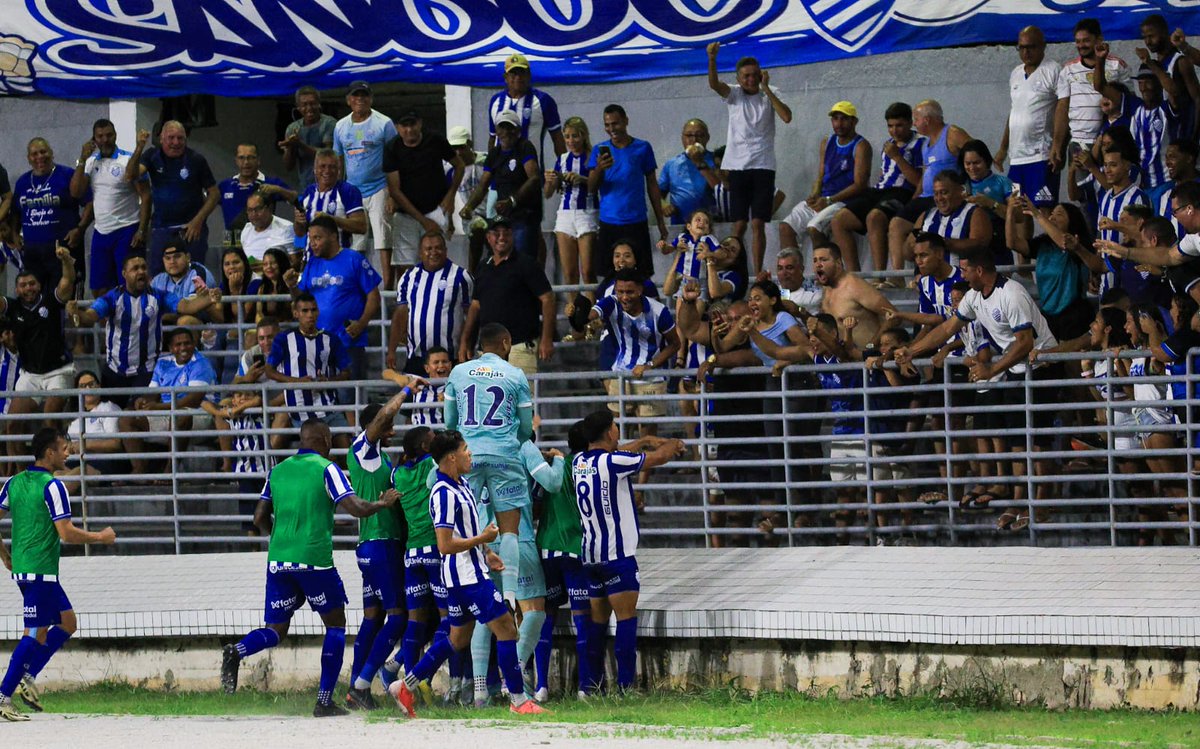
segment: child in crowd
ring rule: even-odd
[[[866,480],[863,410],[863,397],[860,393],[838,394],[843,390],[860,389],[863,385],[862,370],[832,369],[818,369],[816,376],[822,389],[830,391],[827,411],[841,414],[833,420],[830,447],[830,480],[838,484],[836,491],[837,503],[843,506],[862,504],[865,498],[859,485]],[[840,339],[837,319],[826,313],[820,313],[810,320],[810,337],[809,346],[814,364],[821,366],[831,366],[864,359],[862,353],[854,343],[850,333],[853,327],[851,317],[844,322],[846,329],[845,341]],[[853,514],[850,509],[844,507],[834,513],[835,524],[841,530],[849,527]],[[840,536],[840,543],[848,543],[848,537],[844,534]],[[786,360],[780,359],[775,366],[786,365]]]
[[[266,436],[262,421],[261,396],[252,393],[237,391],[228,399],[216,404],[206,399],[200,402],[200,407],[213,417],[215,427],[222,433],[218,438],[222,451],[227,454],[222,461],[222,470],[238,476],[238,493],[243,497],[238,500],[239,514],[246,518],[253,518],[264,479],[274,462],[266,452]],[[250,519],[243,522],[243,528],[249,536],[259,536],[261,532]],[[227,457],[232,452],[235,458]]]
[[[912,337],[905,328],[897,327],[883,331],[880,335],[878,353],[866,359],[866,379],[868,388],[911,388],[903,392],[872,393],[869,397],[870,412],[920,409],[921,401],[916,388],[921,382],[921,377],[915,368],[885,368],[884,363],[892,360],[895,350],[910,343]],[[911,472],[906,462],[887,459],[909,454],[913,442],[912,438],[902,439],[895,436],[916,432],[923,424],[924,420],[895,415],[873,416],[869,419],[871,439],[871,454],[874,460],[872,480],[876,482],[903,482],[911,478]],[[873,503],[878,506],[891,502],[906,503],[912,501],[911,486],[875,486]],[[882,528],[888,525],[885,513],[876,510],[876,528]],[[905,509],[901,514],[901,526],[908,526],[911,522],[911,511]]]

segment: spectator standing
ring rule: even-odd
[[[561,131],[562,124],[556,102],[549,94],[531,86],[531,71],[527,58],[520,54],[514,54],[505,59],[505,90],[492,96],[488,106],[490,147],[495,146],[498,134],[496,127],[500,113],[512,110],[517,116],[519,124],[519,137],[531,142],[539,154],[544,153],[546,134],[550,136],[554,154],[560,155],[566,152],[566,144]]]
[[[588,190],[600,197],[598,241],[601,247],[611,247],[619,240],[627,240],[633,246],[639,267],[649,271],[654,269],[646,207],[647,194],[655,215],[661,240],[666,241],[667,233],[662,206],[662,198],[655,175],[657,167],[652,148],[648,142],[630,136],[627,131],[628,119],[624,108],[615,103],[604,108],[604,126],[609,139],[594,146],[589,161]],[[606,278],[612,271],[611,258],[600,252],[596,266],[597,274]]]
[[[247,202],[252,194],[257,193],[272,205],[283,197],[278,191],[262,189],[267,185],[288,190],[287,183],[276,177],[269,177],[260,171],[260,159],[256,145],[251,143],[241,143],[236,148],[235,159],[237,171],[233,176],[221,181],[218,185],[221,196],[220,204],[226,233],[225,244],[236,246],[240,243],[244,226],[248,223]]]
[[[472,277],[465,270],[448,259],[444,235],[439,231],[428,231],[420,239],[420,263],[404,273],[397,286],[397,296],[388,337],[387,366],[421,376],[426,374],[426,355],[431,348],[439,347],[448,350],[456,347],[460,338],[466,311],[470,307],[474,283]],[[396,353],[403,350],[403,359]]]
[[[458,154],[443,135],[424,131],[421,116],[414,110],[408,110],[396,120],[398,135],[384,147],[382,168],[386,175],[388,194],[396,210],[392,223],[393,238],[391,258],[395,272],[390,269],[383,274],[391,289],[391,282],[419,262],[420,245],[424,234],[436,230],[448,235],[455,197],[466,167]],[[449,163],[453,170],[447,185],[443,162]]]
[[[1134,75],[1141,97],[1130,94],[1121,99],[1133,101],[1130,128],[1138,147],[1141,186],[1148,192],[1152,205],[1168,179],[1165,162],[1166,148],[1175,137],[1178,123],[1174,83],[1161,65],[1151,59],[1147,50],[1139,48],[1138,53],[1144,60]],[[1093,80],[1096,89],[1109,98],[1121,96],[1121,92],[1108,86],[1103,65],[1098,65]],[[1097,45],[1096,54],[1098,60],[1103,61],[1110,55],[1107,43]]]
[[[298,190],[303,193],[315,180],[314,167],[315,157],[320,151],[332,148],[336,119],[322,112],[319,91],[311,86],[303,86],[295,92],[295,109],[300,113],[300,118],[290,123],[286,129],[284,138],[278,145],[282,152],[284,166],[289,171],[296,169]]]
[[[726,149],[721,166],[727,172],[730,191],[730,217],[735,223],[734,232],[743,242],[748,219],[752,231],[753,271],[756,275],[761,272],[766,250],[766,222],[770,220],[774,207],[776,163],[774,145],[776,116],[786,124],[791,122],[792,112],[769,87],[769,75],[754,57],[742,57],[735,66],[737,86],[733,87],[719,80],[716,63],[720,42],[713,42],[707,46],[709,87],[724,100],[728,111]]]
[[[309,222],[321,215],[332,217],[339,230],[341,247],[350,247],[355,235],[368,233],[368,217],[359,188],[342,179],[342,168],[338,155],[332,150],[324,149],[316,154],[313,167],[315,179],[298,198],[299,205],[295,206],[294,221],[295,241],[298,248],[293,254],[307,248],[307,229]]]
[[[135,169],[125,169],[125,179],[132,184],[145,175],[149,176],[153,211],[148,256],[149,272],[156,274],[162,271],[162,253],[168,243],[175,239],[183,239],[191,255],[206,263],[208,247],[207,219],[220,203],[221,193],[205,157],[187,146],[187,134],[181,122],[170,120],[162,125],[159,136],[161,146],[146,148],[151,134],[144,129],[138,132],[136,146],[129,160],[139,166]]]
[[[368,222],[367,233],[355,235],[353,249],[363,253],[373,267],[379,267],[384,275],[384,280],[390,280],[391,256],[390,218],[387,213],[387,178],[383,171],[384,146],[398,134],[393,123],[387,116],[372,109],[373,98],[369,83],[360,79],[350,85],[346,100],[351,112],[337,122],[334,135],[334,151],[343,159],[345,179],[359,190]]]
[[[823,295],[823,290],[821,286],[805,276],[803,258],[799,251],[793,248],[779,250],[776,259],[776,275],[781,301],[785,310],[800,320],[809,316],[811,310],[819,309]]]
[[[260,266],[263,258],[269,249],[277,249],[290,253],[295,251],[294,222],[276,215],[273,211],[271,199],[261,191],[256,191],[247,197],[245,203],[245,212],[246,222],[241,231],[239,241],[241,250],[255,269]]]
[[[84,143],[70,183],[71,195],[77,200],[84,200],[91,191],[95,220],[90,251],[89,285],[95,297],[99,297],[120,283],[120,272],[124,259],[131,249],[144,247],[149,234],[151,211],[150,189],[147,181],[139,180],[131,184],[125,180],[125,173],[129,166],[131,153],[118,148],[115,127],[108,119],[97,119],[92,127],[92,138]]]
[[[1059,76],[1058,101],[1055,117],[1055,135],[1052,152],[1063,153],[1069,139],[1086,149],[1090,148],[1099,135],[1104,116],[1100,108],[1101,91],[1094,86],[1096,65],[1104,65],[1104,79],[1110,83],[1128,84],[1132,72],[1122,59],[1114,55],[1107,55],[1102,61],[1097,54],[1097,48],[1105,43],[1099,21],[1086,17],[1077,23],[1074,30],[1074,41],[1078,56],[1063,65]]]
[[[995,162],[1002,168],[1006,158],[1010,163],[1008,178],[1021,186],[1024,193],[1030,196],[1035,205],[1044,206],[1057,202],[1064,151],[1054,148],[1055,119],[1059,112],[1061,66],[1056,61],[1045,59],[1046,41],[1043,32],[1037,26],[1027,26],[1018,33],[1017,50],[1021,63],[1011,71],[1009,81],[1011,107]]]
[[[27,158],[31,169],[17,178],[14,187],[14,198],[18,207],[20,218],[24,268],[35,275],[44,288],[57,286],[61,271],[61,264],[56,255],[56,247],[60,244],[67,246],[75,259],[77,276],[83,267],[82,248],[83,234],[93,215],[89,204],[81,216],[80,209],[83,204],[92,202],[89,194],[80,201],[74,198],[70,190],[74,169],[54,162],[54,153],[46,139],[38,137],[30,140],[27,146]]]
[[[1110,147],[1103,155],[1104,175],[1109,187],[1101,194],[1099,202],[1098,239],[1116,242],[1121,236],[1122,215],[1132,206],[1149,207],[1149,201],[1135,183],[1131,171],[1133,164],[1122,150]],[[1109,263],[1109,272],[1102,277],[1101,293],[1114,286],[1124,288],[1140,302],[1143,296],[1134,292],[1144,287],[1149,279],[1142,277],[1141,281],[1133,277],[1142,275],[1133,263],[1128,263],[1118,260],[1115,264]],[[1131,233],[1130,239],[1137,240]]]
[[[500,323],[511,333],[512,347],[508,361],[529,375],[537,372],[539,359],[546,362],[553,356],[555,323],[557,311],[555,294],[544,272],[531,258],[514,252],[512,226],[507,218],[499,217],[490,222],[487,238],[493,254],[481,267],[475,279],[474,291],[459,344],[459,361],[464,362],[473,358],[477,333],[485,324]]]
[[[706,149],[710,138],[707,124],[697,117],[685,122],[681,136],[683,151],[666,162],[658,178],[659,189],[665,197],[664,214],[670,218],[672,224],[683,224],[695,209],[712,210],[715,206],[713,190],[719,183],[714,155]]]
[[[540,234],[542,201],[540,193],[542,173],[538,166],[538,155],[531,143],[520,137],[518,115],[507,109],[499,114],[496,121],[496,145],[489,151],[480,181],[471,197],[460,212],[460,217],[467,219],[473,215],[475,207],[485,199],[489,188],[495,192],[495,201],[488,211],[508,220],[512,228],[516,252],[532,259],[538,258],[538,238]]]
[[[873,151],[869,142],[857,133],[857,109],[851,102],[841,101],[834,104],[829,113],[833,133],[821,140],[819,149],[820,167],[811,192],[807,199],[799,202],[779,225],[780,247],[785,248],[808,246],[816,239],[826,239],[834,216],[845,206],[845,202],[864,193],[869,187]],[[851,254],[842,254],[848,270],[856,271],[860,268],[856,246]]]
[[[1200,183],[1191,182],[1176,186],[1171,199],[1173,216],[1187,234],[1173,246],[1148,247],[1143,245],[1131,247],[1122,246],[1102,232],[1095,245],[1098,250],[1106,255],[1135,263],[1170,268],[1183,265],[1200,257]]]
[[[469,218],[464,218],[460,213],[467,203],[482,178],[487,154],[475,150],[470,130],[463,126],[450,127],[446,138],[464,164],[464,174],[455,198],[455,209],[451,217],[454,231],[451,240],[462,237],[465,244],[468,271],[472,272],[476,270],[485,244],[486,224],[486,205],[479,204]]]
[[[1161,67],[1172,80],[1176,98],[1175,107],[1178,116],[1176,134],[1177,139],[1196,143],[1198,107],[1200,103],[1200,86],[1193,63],[1184,52],[1173,48],[1169,26],[1164,17],[1157,13],[1143,18],[1140,28],[1143,43],[1157,65]]]
[[[595,284],[594,251],[599,224],[596,196],[587,189],[588,168],[587,163],[591,150],[590,134],[585,121],[578,117],[570,117],[561,129],[568,149],[556,158],[554,169],[545,171],[544,192],[543,197],[547,199],[560,192],[563,197],[558,201],[554,228],[559,256],[559,264],[564,285],[575,285],[581,282],[588,285]]]
[[[101,373],[101,382],[105,388],[143,388],[148,385],[160,353],[163,317],[167,313],[194,315],[221,301],[220,289],[210,287],[206,293],[177,300],[168,298],[167,294],[150,288],[146,259],[139,255],[128,255],[122,269],[124,284],[110,291],[87,308],[81,308],[76,301],[67,302],[67,311],[77,326],[91,326],[102,320],[106,321],[106,361]],[[113,396],[114,401],[122,405],[129,399],[128,395]]]
[[[309,247],[312,254],[300,275],[290,271],[290,277],[297,279],[293,290],[312,293],[321,312],[317,322],[321,329],[338,338],[350,357],[353,379],[364,379],[367,373],[366,350],[368,343],[367,329],[370,322],[378,318],[381,302],[379,287],[382,279],[368,260],[356,251],[339,246],[337,224],[329,217],[318,217],[309,224]],[[344,392],[349,404],[353,392]]]
[[[1196,165],[1197,153],[1197,144],[1191,141],[1181,140],[1171,144],[1167,149],[1166,163],[1169,180],[1159,194],[1158,202],[1155,208],[1157,214],[1171,221],[1181,239],[1186,233],[1174,218],[1171,199],[1176,185],[1198,181]]]

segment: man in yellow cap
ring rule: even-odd
[[[544,154],[545,135],[549,134],[555,155],[560,155],[566,152],[566,146],[561,130],[562,123],[555,100],[548,94],[531,86],[531,74],[529,62],[524,55],[517,53],[505,59],[505,78],[506,89],[493,95],[489,104],[489,148],[495,145],[496,131],[496,119],[500,112],[510,110],[516,112],[520,125],[520,137],[531,142],[540,154]]]
[[[811,256],[811,244],[814,239],[826,240],[832,218],[844,205],[847,200],[863,193],[868,189],[872,160],[872,146],[856,130],[858,119],[856,107],[850,101],[839,101],[831,107],[829,114],[833,133],[822,140],[819,151],[821,158],[819,171],[811,193],[807,199],[797,204],[779,226],[780,248],[795,248],[805,251],[806,258]],[[846,270],[857,271],[859,267],[857,255],[843,256]]]

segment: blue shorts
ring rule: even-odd
[[[489,580],[466,586],[448,586],[448,619],[451,625],[456,627],[464,625],[473,619],[481,624],[486,624],[499,617],[508,614],[508,609],[505,605],[499,591],[492,582]]]
[[[57,581],[33,580],[18,580],[17,583],[23,597],[23,606],[24,626],[32,630],[61,623],[61,612],[69,611],[73,608],[62,587]]]
[[[1051,171],[1049,165],[1045,160],[1031,163],[1018,165],[1011,165],[1008,174],[1009,179],[1013,182],[1020,185],[1022,194],[1029,196],[1033,203],[1040,206],[1050,205],[1058,202],[1058,198],[1061,173]]]
[[[577,557],[562,555],[542,558],[542,565],[546,586],[546,608],[555,608],[569,602],[572,611],[585,611],[590,609],[588,580],[584,573],[582,564]]]
[[[623,592],[640,591],[640,582],[639,569],[635,557],[631,556],[612,561],[581,566],[588,583],[590,598],[602,598]]]
[[[473,458],[471,471],[465,476],[475,496],[480,498],[485,487],[494,513],[520,509],[531,503],[528,472],[522,462],[500,456],[484,455]]]
[[[131,248],[131,243],[139,225],[135,223],[116,230],[109,234],[103,234],[98,231],[94,232],[90,249],[90,263],[89,286],[91,290],[106,289],[122,285],[123,281],[121,274],[122,265]]]
[[[386,610],[400,609],[404,608],[402,593],[404,586],[403,548],[399,540],[380,539],[362,542],[357,546],[356,553],[357,562],[363,579],[362,592],[364,609],[379,606]]]
[[[306,599],[312,609],[319,614],[344,608],[348,601],[342,581],[336,569],[306,569],[284,568],[274,563],[268,563],[264,620],[268,624],[276,624],[290,621],[293,612],[302,607]]]
[[[441,569],[441,556],[435,547],[424,547],[417,549],[409,549],[404,556],[405,578],[405,592],[407,607],[410,611],[423,609],[432,603],[439,610],[447,610],[447,590],[442,580]]]
[[[519,572],[516,595],[518,600],[523,601],[539,598],[544,598],[546,594],[546,584],[536,543],[532,541],[521,541],[519,545]]]

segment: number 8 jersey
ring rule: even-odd
[[[588,450],[577,455],[571,464],[581,522],[582,537],[581,560],[584,565],[598,564],[634,556],[637,548],[639,528],[633,488],[633,479],[643,466],[645,458],[644,454],[622,451]]]
[[[523,371],[492,353],[486,353],[476,359],[455,366],[448,379],[444,393],[445,420],[447,425],[455,424],[475,455],[509,456],[515,462],[520,463],[521,442],[518,437],[521,409],[532,409],[532,398],[528,380]]]

